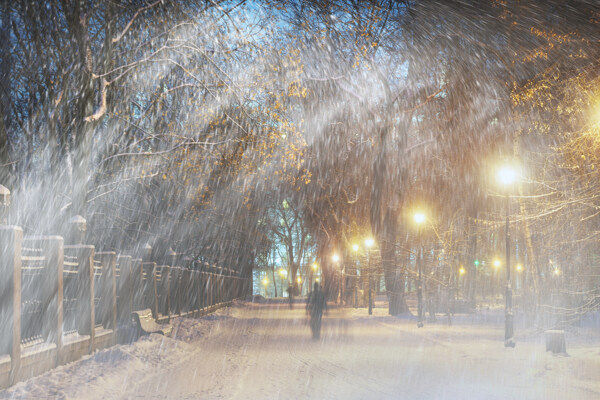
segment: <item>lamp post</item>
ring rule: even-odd
[[[515,347],[514,336],[514,330],[512,306],[512,295],[511,278],[510,274],[511,270],[510,265],[510,239],[509,220],[510,210],[509,187],[516,179],[516,172],[513,168],[505,166],[498,171],[498,179],[505,187],[505,205],[506,213],[505,236],[506,258],[506,284],[505,307],[505,347]]]
[[[312,271],[310,275],[311,279],[310,279],[308,291],[310,292],[312,290],[313,286],[313,281],[312,279],[314,275],[315,277],[315,282],[318,282],[318,277],[315,275],[317,275],[318,265],[316,261],[312,264]]]
[[[418,273],[417,280],[417,292],[418,310],[417,327],[423,327],[423,309],[422,286],[422,267],[423,249],[421,237],[422,231],[422,225],[425,221],[426,217],[423,213],[415,213],[414,220],[417,225],[418,233],[417,233],[419,253],[418,255],[417,264]]]
[[[340,273],[340,279],[338,282],[338,292],[336,300],[336,304],[337,303],[341,304],[341,290],[342,292],[341,285],[342,277]],[[332,256],[332,260],[336,267],[337,270],[339,267],[340,256],[336,253],[335,252]]]
[[[357,257],[357,253],[359,250],[359,245],[355,243],[352,247],[355,256],[355,260],[354,285],[354,308],[358,308],[358,274]]]
[[[367,275],[368,297],[368,315],[372,315],[373,304],[371,278],[371,272],[370,253],[370,249],[374,244],[374,240],[370,238],[365,240],[365,245],[367,249]]]

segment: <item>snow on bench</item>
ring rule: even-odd
[[[136,326],[139,330],[141,334],[145,334],[158,333],[162,334],[166,336],[170,334],[172,330],[172,324],[158,324],[153,317],[151,309],[145,309],[140,311],[136,311],[132,313],[133,319]]]

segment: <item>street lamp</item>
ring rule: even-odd
[[[358,308],[358,274],[357,257],[357,253],[359,250],[359,245],[357,244],[353,244],[352,248],[355,254],[354,273],[354,308]]]
[[[367,249],[367,260],[368,258],[367,267],[367,275],[368,297],[368,315],[372,315],[373,303],[372,289],[371,280],[371,272],[370,253],[369,249],[373,246],[375,242],[372,238],[365,239],[365,245]]]
[[[515,347],[514,336],[514,324],[512,308],[512,295],[511,278],[510,274],[511,270],[510,265],[510,239],[509,220],[510,210],[509,187],[517,178],[517,173],[515,169],[509,166],[503,166],[498,172],[498,180],[505,188],[505,197],[506,219],[505,229],[506,265],[506,279],[505,312],[505,347]]]
[[[342,291],[342,286],[343,274],[341,270],[340,271],[340,278],[338,282],[338,292],[336,300],[336,303],[340,303],[341,305]],[[332,261],[336,264],[336,268],[340,268],[338,264],[340,260],[340,256],[336,253],[335,252],[332,256]]]
[[[418,311],[417,327],[424,327],[423,318],[423,309],[422,286],[422,267],[423,249],[421,237],[422,231],[422,226],[426,219],[425,214],[421,213],[414,213],[414,220],[417,225],[419,253],[417,261],[418,274],[417,279],[417,289]]]

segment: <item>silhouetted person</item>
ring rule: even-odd
[[[294,289],[292,285],[290,284],[288,284],[288,288],[286,289],[288,293],[289,301],[289,308],[292,309],[293,307],[293,293]]]
[[[314,283],[314,289],[309,295],[307,301],[307,312],[310,317],[310,325],[313,339],[317,339],[320,337],[321,323],[323,312],[327,307],[326,301],[324,293],[320,289],[319,283]]]

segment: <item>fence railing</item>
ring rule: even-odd
[[[131,312],[150,308],[157,323],[166,323],[174,316],[198,316],[248,294],[252,283],[232,269],[194,262],[189,258],[171,254],[168,260],[172,265],[160,264],[126,255],[118,255],[114,252],[96,252],[93,245],[64,245],[63,237],[24,237],[21,227],[0,225],[0,388],[38,374],[59,364],[70,362],[88,353],[120,342],[132,340]]]

